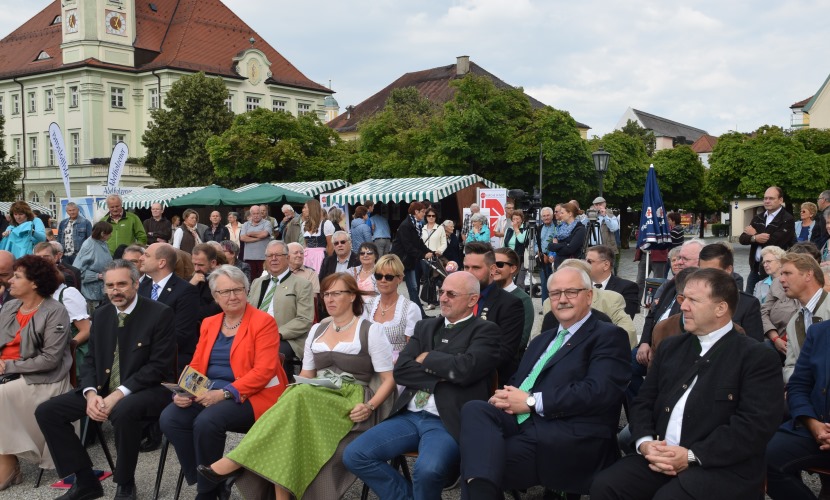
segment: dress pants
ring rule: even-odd
[[[49,400],[41,404],[34,413],[51,453],[59,476],[66,477],[83,468],[91,468],[93,465],[72,424],[86,415],[87,401],[80,392],[72,391]],[[161,385],[135,392],[119,401],[108,417],[114,428],[117,456],[114,482],[120,485],[133,483],[142,435],[141,430],[144,421],[157,419],[163,409],[171,400],[171,392]]]
[[[748,274],[745,288],[745,292],[751,295],[754,293],[755,286],[761,279],[759,272],[757,271],[750,270],[749,274]]]
[[[404,276],[406,286],[409,297],[410,300],[416,304],[421,312],[422,317],[426,317],[420,300],[418,291],[419,289],[419,277],[416,269],[406,270]]]
[[[779,429],[767,445],[766,457],[767,467],[767,494],[775,500],[790,500],[809,499],[813,500],[816,498],[811,489],[804,484],[801,475],[802,470],[811,467],[830,467],[830,451],[821,451],[814,439],[795,434],[791,432]]]
[[[641,499],[668,500],[690,500],[694,498],[684,490],[676,476],[670,476],[649,470],[647,459],[638,454],[624,457],[608,468],[598,473],[594,478],[590,493],[591,500],[637,500]],[[693,466],[680,473],[700,475],[695,481],[707,482],[703,468]],[[761,493],[761,484],[757,494]]]
[[[432,500],[439,499],[449,471],[454,469],[459,459],[459,445],[445,428],[440,418],[426,411],[415,412],[403,411],[364,432],[347,447],[343,455],[343,464],[372,489],[381,500],[413,499],[420,500]],[[419,455],[414,466],[411,484],[386,462],[402,454],[418,450]]]
[[[217,486],[195,472],[197,465],[210,465],[221,458],[224,452],[227,432],[247,432],[255,422],[254,412],[250,401],[239,404],[231,400],[226,400],[208,407],[195,403],[185,409],[172,404],[168,405],[162,413],[159,421],[162,431],[174,447],[188,484],[197,483],[197,493],[205,493],[212,491]]]
[[[462,426],[460,439],[461,457],[462,498],[471,499],[466,482],[471,479],[486,480],[495,485],[499,494],[506,489],[522,489],[543,483],[537,473],[537,429],[532,418],[519,425],[516,416],[508,414],[485,401],[469,401],[462,409],[461,416]]]
[[[547,286],[547,282],[552,273],[552,264],[548,263],[544,263],[539,266],[540,279],[541,291],[541,301],[544,302],[549,297]]]

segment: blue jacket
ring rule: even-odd
[[[830,383],[830,321],[824,321],[814,324],[808,328],[805,342],[802,348],[793,373],[787,384],[787,402],[790,409],[791,420],[786,422],[781,426],[782,430],[806,437],[812,438],[810,431],[802,425],[799,417],[806,416],[825,422],[830,421],[830,401],[825,389]]]
[[[365,242],[372,242],[372,234],[370,224],[369,222],[362,219],[353,219],[351,223],[351,233],[352,251],[356,253],[358,252],[361,244]]]
[[[74,253],[65,255],[77,255],[84,241],[91,236],[92,228],[91,222],[79,214],[73,226],[72,239],[74,243]],[[66,249],[64,232],[70,219],[67,217],[60,222],[58,229],[57,242],[63,246],[66,252]]]

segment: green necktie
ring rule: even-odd
[[[113,363],[111,369],[109,381],[109,391],[110,393],[116,390],[120,384],[120,366],[118,342],[116,339]],[[122,329],[125,325],[125,321],[128,315],[127,313],[120,312],[118,315],[118,327]]]
[[[277,286],[279,282],[275,276],[271,278],[272,285],[264,297],[259,307],[259,309],[265,312],[269,310],[270,305],[275,293]]]
[[[526,392],[529,392],[544,367],[554,354],[560,349],[564,342],[565,337],[569,333],[565,328],[559,332],[552,345],[542,356],[520,386],[519,389]],[[516,416],[519,425],[529,418],[530,413],[523,413]]]

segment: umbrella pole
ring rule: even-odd
[[[645,250],[646,258],[645,276],[644,279],[648,279],[649,274],[650,262],[650,250]]]

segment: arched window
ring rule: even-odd
[[[48,203],[48,207],[52,212],[54,214],[58,214],[58,208],[57,199],[55,193],[51,191],[47,192]]]
[[[30,201],[34,203],[39,203],[40,201],[39,195],[35,192],[33,190],[30,195]]]

